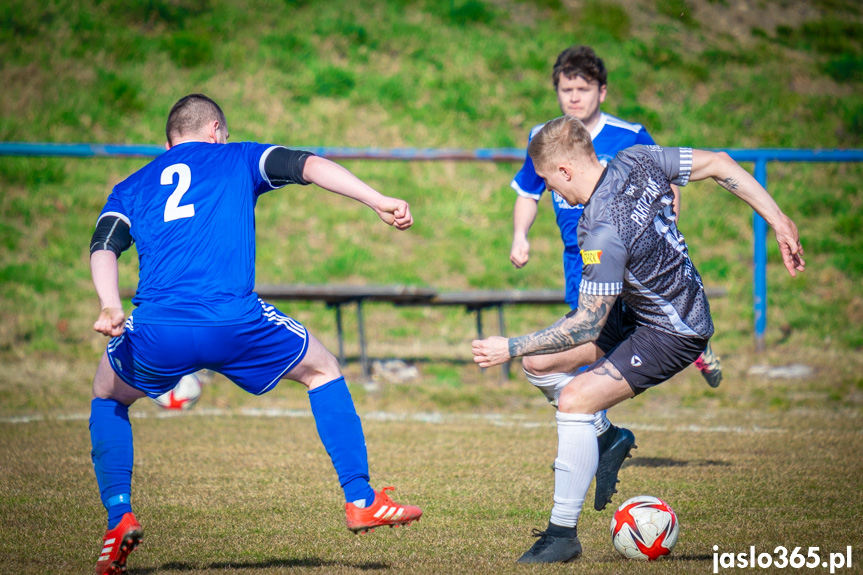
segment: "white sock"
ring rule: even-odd
[[[558,399],[562,390],[576,375],[572,373],[555,373],[544,375],[536,375],[525,370],[525,372],[528,382],[540,389],[546,397],[550,404],[557,408],[558,405]]]
[[[557,459],[555,461],[555,477],[554,504],[551,514],[551,523],[566,527],[575,527],[577,523],[588,489],[597,470],[599,457],[598,447],[594,425],[594,414],[573,414],[557,412],[557,419],[559,442]]]
[[[365,508],[366,506],[366,498],[362,499],[356,500],[352,502],[356,507],[361,508]]]
[[[611,423],[607,417],[607,410],[603,410],[595,414],[594,424],[595,428],[595,432],[597,437],[603,434],[611,425]]]

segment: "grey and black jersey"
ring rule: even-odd
[[[708,303],[700,276],[691,261],[683,235],[678,231],[672,205],[674,196],[669,184],[687,185],[692,166],[692,148],[662,148],[658,146],[637,145],[622,151],[609,163],[584,210],[577,233],[584,263],[580,293],[596,295],[619,295],[637,323],[686,337],[709,338],[714,332]]]

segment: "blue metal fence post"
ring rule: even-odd
[[[754,319],[756,352],[763,352],[765,348],[765,335],[767,320],[767,241],[768,227],[766,221],[758,214],[754,212],[753,217],[754,241],[754,268],[753,272],[754,288]],[[755,179],[767,190],[767,158],[761,157],[755,161]]]

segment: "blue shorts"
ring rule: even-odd
[[[134,324],[133,315],[127,319],[124,334],[111,339],[107,348],[108,358],[113,369],[124,382],[152,397],[156,397],[172,389],[182,376],[204,369],[220,372],[249,393],[260,395],[272,389],[282,377],[302,361],[308,348],[309,334],[303,325],[282,313],[273,306],[259,300],[262,309],[259,320],[244,324],[220,326],[203,326]]]

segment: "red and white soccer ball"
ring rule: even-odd
[[[638,496],[625,501],[616,511],[611,523],[611,534],[614,547],[624,558],[642,560],[655,560],[670,553],[677,542],[679,533],[679,526],[675,513],[664,501],[652,496]]]
[[[153,399],[156,405],[167,410],[186,410],[192,408],[200,398],[202,391],[201,381],[196,374],[184,375],[173,389]]]

